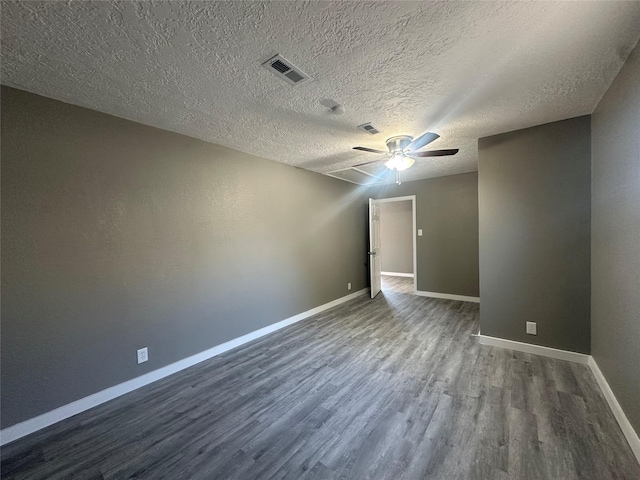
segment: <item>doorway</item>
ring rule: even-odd
[[[381,277],[379,281],[383,291],[387,290],[396,292],[413,293],[417,290],[416,201],[416,196],[408,196],[388,198],[375,200],[379,219],[379,270]]]

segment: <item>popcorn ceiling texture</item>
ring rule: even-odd
[[[386,150],[385,139],[396,134],[418,135],[428,129],[442,136],[428,148],[461,148],[458,156],[420,160],[404,175],[405,181],[477,170],[477,138],[592,112],[640,36],[640,2],[328,2],[68,1],[64,2],[2,1],[2,83],[42,95],[183,134],[314,171],[325,172],[375,159],[372,155],[351,150],[356,144]],[[278,52],[314,79],[293,88],[259,65]],[[333,115],[319,102],[329,98],[345,106],[344,115]],[[356,129],[357,125],[370,121],[382,133],[373,137]]]

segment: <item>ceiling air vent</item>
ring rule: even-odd
[[[379,130],[378,130],[369,123],[365,123],[356,127],[370,134],[374,135],[379,133]]]
[[[266,68],[283,80],[292,85],[297,85],[305,81],[310,80],[308,76],[290,62],[279,55],[276,55],[261,65]]]

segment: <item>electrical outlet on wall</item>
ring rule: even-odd
[[[138,364],[140,364],[148,361],[148,347],[143,347],[145,348],[139,349],[137,351],[137,358]]]
[[[347,289],[350,290],[351,290],[352,286],[351,288],[351,283],[348,283],[347,285]]]
[[[537,335],[537,323],[535,322],[526,322],[526,333],[532,335]]]

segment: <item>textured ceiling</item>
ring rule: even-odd
[[[398,134],[418,135],[428,129],[442,136],[428,148],[461,148],[455,157],[422,159],[404,175],[405,179],[416,179],[477,170],[477,137],[591,113],[640,36],[640,2],[227,2],[34,1],[2,2],[2,83],[53,98],[191,136],[322,173],[374,159],[370,154],[350,150],[357,145],[385,149],[385,138]],[[259,65],[278,52],[312,77],[313,81],[292,87]],[[345,106],[344,115],[333,115],[320,102],[329,98]],[[369,121],[382,132],[375,136],[357,130],[355,126]]]

